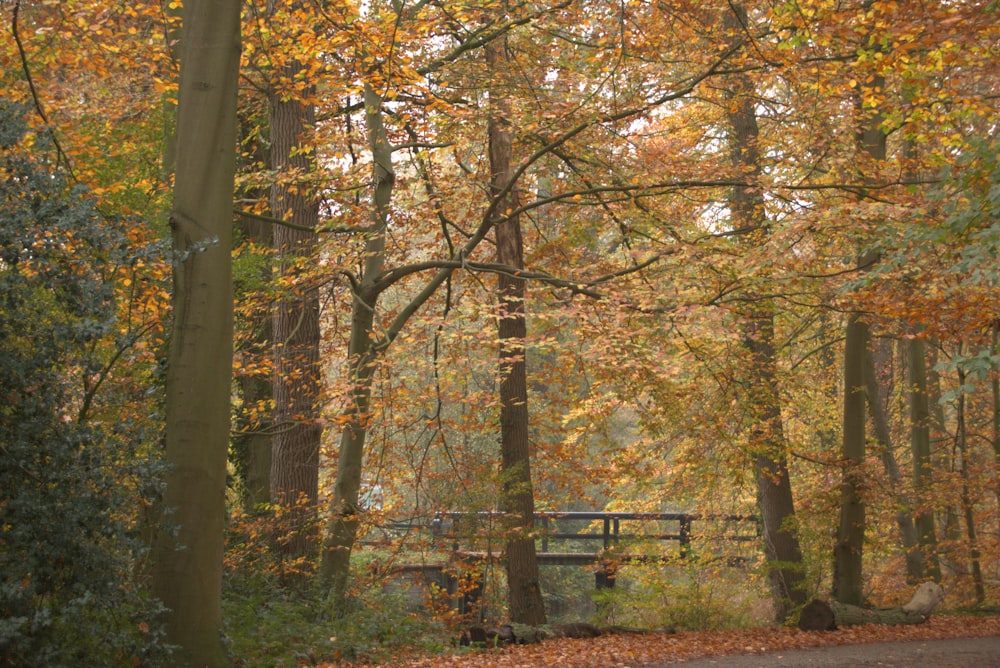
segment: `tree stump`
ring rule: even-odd
[[[826,602],[815,599],[805,606],[800,617],[798,628],[807,631],[834,630],[838,627],[863,624],[882,624],[893,625],[922,623],[928,619],[935,606],[944,598],[944,590],[939,584],[928,582],[921,585],[911,600],[903,606],[871,609],[834,602]]]
[[[834,613],[830,605],[825,602],[816,599],[812,599],[802,610],[798,624],[798,628],[802,630],[819,631],[835,630],[837,626]]]

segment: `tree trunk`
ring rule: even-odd
[[[896,508],[895,517],[903,548],[907,567],[907,581],[912,584],[920,582],[924,576],[924,566],[907,495],[907,488],[895,457],[885,403],[889,393],[885,389],[888,384],[880,382],[877,370],[889,365],[885,359],[884,345],[878,345],[880,364],[876,365],[875,354],[870,349],[866,351],[866,367],[865,376],[867,401],[872,420],[874,434],[880,450],[880,457],[889,480]]]
[[[925,346],[923,340],[915,338],[907,342],[907,364],[909,379],[909,391],[911,446],[913,466],[913,486],[918,495],[918,508],[914,519],[918,542],[926,565],[926,574],[936,582],[941,581],[941,572],[937,552],[936,530],[933,509],[927,506],[928,500],[920,497],[924,491],[930,487],[932,467],[930,436],[930,423],[931,417],[928,399]]]
[[[746,301],[748,305],[741,318],[742,342],[750,357],[749,377],[745,381],[744,407],[751,420],[749,442],[756,472],[757,494],[762,516],[767,568],[776,621],[783,621],[793,609],[806,602],[802,551],[800,547],[787,460],[787,447],[783,427],[774,338],[774,306],[772,300],[758,296],[751,287]],[[762,171],[758,146],[759,132],[755,108],[755,86],[746,75],[733,75],[728,88],[731,160],[736,172],[751,180],[758,179]],[[747,253],[766,245],[769,233],[762,191],[756,186],[736,186],[730,196],[734,230],[741,231]],[[725,13],[724,28],[740,36],[747,20],[745,8],[731,4],[732,11]]]
[[[269,430],[261,430],[262,425],[247,421],[241,412],[237,417],[237,427],[240,433],[234,437],[234,457],[238,459],[236,466],[242,485],[241,505],[246,513],[252,513],[271,500],[270,490],[272,447],[272,438]],[[239,380],[241,397],[245,405],[254,405],[271,400],[273,391],[271,380],[259,377],[244,375]],[[271,330],[270,323],[262,323],[260,331],[255,339],[268,335]]]
[[[970,487],[969,460],[966,417],[966,396],[963,390],[959,390],[956,402],[956,426],[955,445],[957,465],[961,476],[961,504],[966,527],[966,536],[969,546],[970,565],[977,604],[982,604],[985,600],[985,583],[980,560],[981,555],[974,514],[974,504]],[[963,369],[958,367],[958,386],[963,389],[966,384],[966,375]]]
[[[273,500],[289,509],[292,526],[303,527],[314,517],[318,493],[319,459],[322,429],[318,414],[321,384],[319,356],[320,331],[318,290],[309,269],[316,256],[319,206],[314,187],[310,180],[314,167],[309,148],[315,121],[314,108],[308,98],[312,93],[310,86],[297,98],[283,91],[303,67],[301,63],[294,61],[284,68],[269,97],[271,164],[277,175],[271,191],[270,205],[273,218],[291,222],[294,226],[275,225],[274,244],[279,260],[279,278],[286,287],[275,307],[273,319],[274,363],[273,380],[274,404],[274,428],[271,473],[271,494]],[[310,530],[297,531],[281,549],[286,556],[299,557],[313,554],[314,544]]]
[[[530,464],[529,421],[524,340],[526,336],[525,307],[525,281],[515,275],[500,273],[497,278],[500,397],[502,508],[506,517],[505,553],[508,582],[508,614],[512,622],[536,626],[547,622],[540,587],[535,541],[533,534],[534,504]],[[491,92],[488,131],[492,195],[501,198],[495,225],[497,263],[516,269],[523,269],[523,247],[519,216],[508,214],[519,206],[517,192],[512,181],[512,135],[506,125],[510,111],[506,98],[495,86]],[[494,75],[506,61],[504,40],[495,40],[486,47],[488,65]]]
[[[798,626],[802,631],[819,631],[834,630],[839,627],[864,624],[884,624],[891,625],[923,623],[929,619],[933,610],[944,598],[944,592],[940,585],[933,583],[923,583],[918,588],[912,599],[905,605],[897,607],[870,609],[842,603],[813,600],[803,609]]]
[[[991,385],[992,395],[992,446],[994,457],[995,493],[998,507],[1000,509],[1000,369],[997,364],[993,364]],[[992,321],[992,349],[1000,352],[1000,316]]]
[[[866,523],[864,464],[866,453],[866,422],[865,367],[869,335],[868,326],[859,312],[849,314],[846,329],[844,355],[844,385],[842,451],[843,466],[840,515],[837,540],[834,550],[833,593],[837,602],[859,606],[863,597],[863,552]],[[859,121],[856,138],[858,147],[875,166],[886,159],[886,135],[881,128],[882,118],[879,112],[865,109],[859,90],[855,103]],[[857,264],[860,272],[878,260],[877,253],[870,251],[860,254]],[[884,90],[884,78],[873,74],[864,85],[876,90]]]
[[[865,356],[869,330],[858,314],[851,314],[847,327],[844,356],[844,384],[842,453],[843,465],[839,527],[834,553],[833,594],[838,602],[859,606],[862,601],[863,572],[862,567],[866,512],[863,494],[864,485],[863,466],[866,450]]]
[[[241,483],[241,506],[249,515],[257,512],[271,502],[271,472],[273,447],[269,413],[258,414],[259,406],[269,404],[273,397],[273,384],[270,378],[255,374],[243,374],[239,378],[240,397],[244,406],[235,416],[237,433],[233,437],[233,453],[234,467]],[[262,304],[262,320],[249,324],[254,330],[250,354],[257,356],[266,355],[270,347],[272,329],[269,308]],[[252,409],[258,417],[253,420],[248,419],[248,414]]]
[[[237,130],[236,108],[240,44],[240,2],[189,0],[183,7],[183,31],[177,131],[176,174],[171,222],[174,246],[173,331],[170,346],[166,404],[166,461],[170,465],[163,497],[165,527],[159,533],[153,548],[153,590],[167,608],[167,641],[180,647],[177,663],[201,666],[230,666],[222,641],[221,591],[227,455],[229,440],[233,328],[233,297],[231,271],[232,218]]]
[[[359,282],[353,286],[353,304],[348,359],[348,371],[351,375],[352,385],[344,411],[336,478],[326,528],[320,568],[321,582],[330,590],[335,610],[342,612],[345,608],[351,553],[355,542],[358,525],[358,505],[362,474],[364,448],[370,421],[370,400],[375,358],[378,353],[372,346],[372,335],[379,289],[376,284],[383,271],[385,251],[385,238],[395,177],[392,161],[392,149],[382,118],[383,99],[369,84],[364,89],[366,126],[373,165],[373,198],[372,227],[366,238],[363,271]]]
[[[271,412],[261,414],[260,407],[269,404],[274,396],[270,377],[245,373],[238,376],[241,406],[234,416],[236,431],[233,437],[231,459],[240,482],[241,506],[246,513],[253,513],[271,500],[270,478],[272,453]],[[235,351],[238,357],[241,353],[251,358],[266,357],[268,361],[272,356],[272,323],[269,303],[258,303],[252,313],[245,315],[247,322],[244,326],[252,333],[246,349]],[[242,240],[260,248],[270,248],[273,243],[273,229],[271,223],[241,215],[238,229]],[[252,145],[250,165],[263,164],[269,167],[270,161],[266,148],[248,132],[254,124],[253,119],[240,115],[240,143]],[[266,262],[253,281],[267,286],[272,278],[271,264]],[[252,201],[265,196],[265,188],[257,186],[247,190],[243,195]],[[246,296],[237,292],[235,298],[237,303]]]

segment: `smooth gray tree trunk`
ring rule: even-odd
[[[173,326],[167,376],[165,458],[170,467],[162,502],[164,524],[154,544],[152,572],[153,590],[167,608],[167,641],[180,647],[175,665],[230,666],[222,641],[221,593],[227,454],[229,442],[233,339],[233,294],[231,274],[232,219],[237,130],[237,92],[240,55],[240,3],[236,0],[188,0],[184,5],[176,149],[176,173],[171,220],[174,248]]]

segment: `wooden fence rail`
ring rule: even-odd
[[[729,528],[722,537],[726,542],[745,543],[758,541],[760,536],[759,517],[744,515],[712,515],[692,513],[665,513],[584,511],[580,512],[539,512],[534,515],[538,564],[543,565],[579,565],[596,564],[595,583],[598,589],[615,587],[617,569],[625,563],[686,559],[690,556],[696,523],[721,524]],[[446,579],[448,593],[457,594],[460,587],[453,573],[458,563],[474,564],[498,558],[502,542],[503,514],[490,512],[444,512],[436,514],[428,523],[409,522],[384,524],[382,528],[397,531],[430,530],[433,541],[450,554],[447,564],[406,564],[396,567],[399,572],[422,572]],[[677,552],[652,554],[630,551],[630,546],[643,541],[677,543]],[[553,551],[553,545],[570,541],[599,544],[599,549]],[[481,583],[460,596],[459,607],[463,609],[477,598]],[[746,557],[723,556],[731,566],[745,563]],[[573,530],[567,524],[576,526],[585,522],[584,527]],[[642,531],[652,523],[657,523],[653,530]],[[495,540],[499,543],[495,550],[491,542]]]

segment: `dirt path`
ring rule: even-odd
[[[1000,668],[1000,637],[984,637],[938,640],[922,640],[837,646],[748,655],[735,655],[664,664],[663,667],[694,668],[763,668],[780,667],[837,668],[841,667],[862,668],[872,667],[889,668]]]
[[[923,624],[854,626],[827,632],[803,632],[795,628],[771,627],[661,634],[609,634],[590,639],[553,639],[534,644],[508,646],[500,649],[458,653],[399,657],[396,661],[368,664],[344,662],[322,665],[326,668],[713,668],[801,667],[808,668],[856,667],[865,668],[1000,668],[1000,616],[953,615],[936,615]]]

